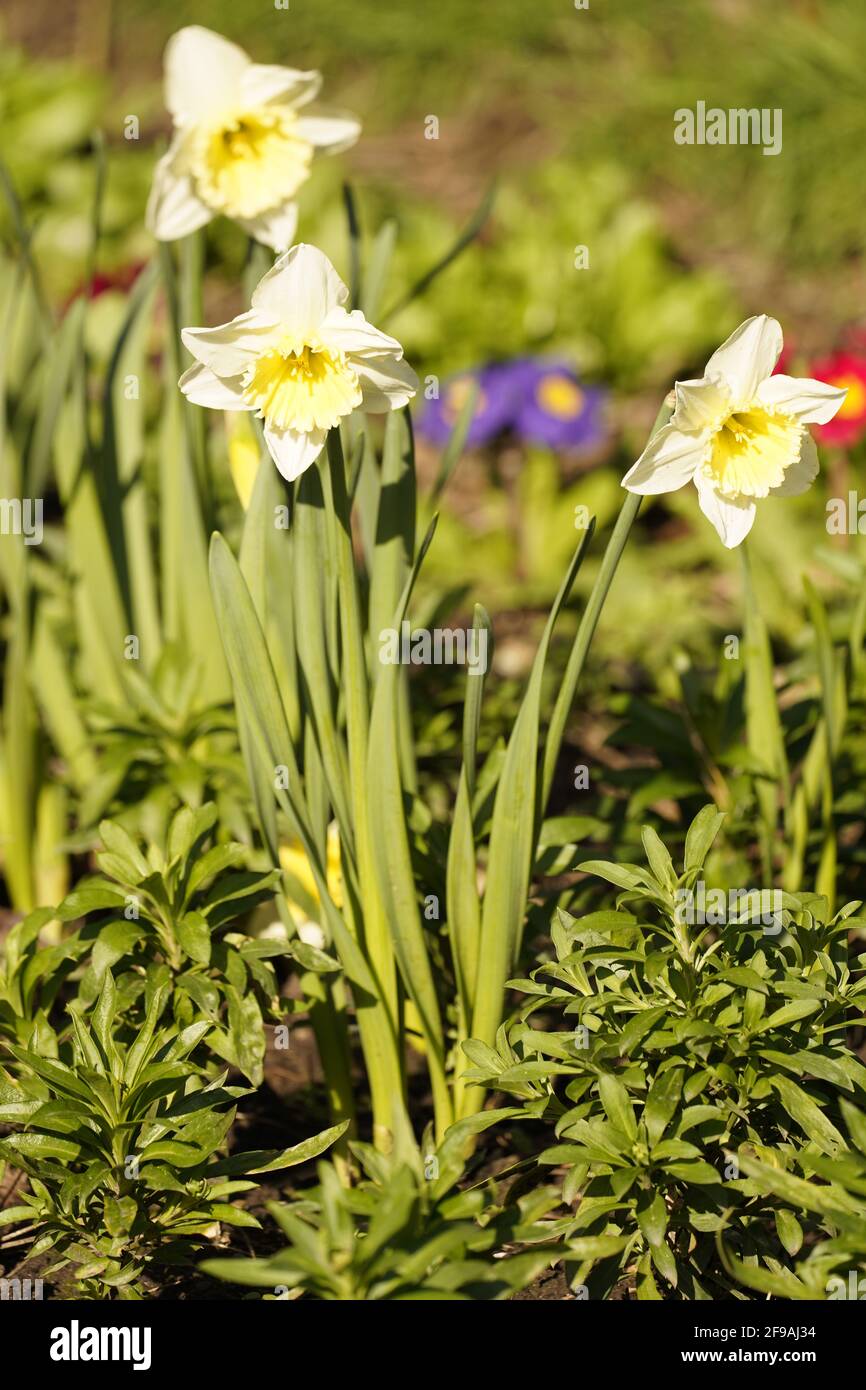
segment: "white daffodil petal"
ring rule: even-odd
[[[182,377],[181,387],[187,398],[215,408],[252,410],[262,419],[269,452],[282,476],[293,481],[320,456],[330,429],[358,409],[381,413],[404,406],[419,390],[418,378],[402,357],[400,342],[378,332],[360,313],[349,314],[341,307],[349,293],[325,256],[314,247],[300,245],[283,255],[253,292],[253,309],[229,323],[212,329],[186,328],[182,339],[199,363]]]
[[[316,96],[322,85],[322,74],[316,70],[304,71],[277,66],[251,63],[241,75],[241,97],[244,107],[256,107],[276,101],[296,108],[305,105]]]
[[[754,522],[756,511],[756,504],[751,498],[730,498],[722,497],[709,486],[698,486],[699,505],[704,514],[713,525],[726,548],[732,549],[739,545],[750,531]]]
[[[209,367],[197,362],[185,371],[179,381],[180,390],[192,403],[205,407],[230,411],[246,410],[250,409],[243,396],[241,375],[228,379],[218,377]]]
[[[238,223],[252,238],[279,253],[285,252],[292,244],[297,226],[298,216],[298,208],[296,203],[290,202],[277,209],[263,213],[253,219],[238,219]]]
[[[669,424],[658,431],[648,444],[643,453],[622,480],[622,486],[632,492],[644,495],[657,495],[676,490],[692,479],[706,452],[708,440],[706,432],[684,432]]]
[[[200,26],[189,26],[180,30],[170,39],[165,51],[165,89],[166,105],[178,125],[186,125],[209,119],[238,105],[244,72],[251,64],[244,50],[215,32]]]
[[[361,121],[347,113],[330,115],[322,113],[302,116],[297,123],[296,129],[297,135],[318,149],[334,154],[349,148],[357,142],[361,131]]]
[[[213,215],[211,211],[195,193],[193,183],[189,175],[177,173],[177,151],[175,145],[158,161],[146,211],[146,226],[158,241],[173,241],[193,232],[210,221]]]
[[[781,353],[783,342],[781,326],[776,320],[765,315],[759,315],[744,321],[706,363],[705,376],[721,378],[729,390],[734,408],[750,403],[754,399],[759,383],[771,374]]]
[[[206,365],[218,376],[230,378],[241,374],[252,361],[268,348],[279,334],[279,326],[255,310],[249,310],[228,323],[212,328],[184,328],[181,334],[183,343],[195,358]]]
[[[382,413],[402,407],[417,394],[420,384],[414,370],[401,358],[366,358],[352,357],[352,364],[357,374],[363,397],[362,409],[371,413]]]
[[[730,399],[722,383],[706,378],[675,382],[676,408],[671,422],[675,427],[685,431],[703,430],[716,425],[719,420],[730,408]]]
[[[278,320],[287,334],[297,338],[299,343],[309,343],[315,338],[324,319],[335,306],[344,304],[348,297],[348,290],[325,255],[315,247],[301,243],[282,256],[259,283],[252,295],[252,306],[261,313]]]
[[[351,354],[370,355],[402,355],[402,347],[398,340],[386,334],[370,324],[360,310],[347,311],[340,306],[330,311],[321,324],[319,332],[321,340],[331,349]]]
[[[324,949],[327,943],[324,933],[320,925],[310,920],[304,920],[298,927],[298,935],[301,941],[320,950]]]
[[[796,496],[806,492],[819,473],[819,461],[816,445],[810,434],[804,432],[801,442],[799,457],[785,472],[784,481],[776,487],[770,489],[768,496],[787,497]]]
[[[323,430],[314,430],[308,433],[302,433],[291,429],[279,430],[266,425],[264,432],[269,451],[280,473],[289,481],[294,480],[316,461],[324,446],[327,432]]]
[[[847,391],[818,380],[794,378],[781,374],[768,378],[759,384],[756,398],[763,404],[780,409],[801,423],[825,424],[833,418],[844,402]]]

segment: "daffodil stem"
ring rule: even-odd
[[[773,677],[773,659],[769,634],[759,608],[752,580],[748,544],[745,540],[740,548],[743,579],[743,605],[744,609],[746,742],[751,754],[769,769],[770,778],[760,776],[755,779],[755,793],[761,820],[760,845],[763,877],[768,884],[773,880],[774,859],[778,822],[780,788],[784,789],[787,802],[787,771],[784,741]]]
[[[548,802],[567,720],[573,704],[577,688],[600,615],[642,500],[640,495],[627,491],[582,616],[550,722],[543,763],[541,809],[542,813]],[[671,405],[666,402],[662,405],[650,434],[650,439],[669,421],[672,411]]]
[[[360,605],[352,542],[351,507],[346,486],[345,464],[339,430],[329,432],[327,443],[327,468],[323,470],[326,504],[330,501],[336,525],[333,531],[338,589],[350,783],[361,901],[363,906],[362,943],[377,985],[376,999],[356,999],[356,1012],[371,1088],[374,1136],[377,1146],[411,1162],[416,1152],[406,1105],[404,1076],[397,1029],[397,982],[395,957],[376,882],[366,788],[366,762],[369,731],[369,698]]]
[[[541,772],[537,832],[549,797],[566,725],[595,630],[633,524],[638,514],[642,500],[640,495],[626,492],[620,513],[610,537],[582,616],[550,722]],[[492,1043],[496,1022],[490,1027],[490,1014],[498,1009],[500,1019],[504,1010],[506,973],[496,979],[492,996],[488,993],[485,1003],[490,1000],[486,1029],[479,1026],[479,1010],[477,1001],[472,1023],[472,1032]],[[460,1113],[466,1115],[476,1113],[484,1103],[485,1090],[480,1085],[458,1094]],[[650,438],[668,421],[672,412],[670,404],[665,403],[658,414]],[[489,978],[491,963],[485,962]]]

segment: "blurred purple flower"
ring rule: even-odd
[[[444,382],[438,399],[429,400],[418,423],[418,432],[435,444],[445,445],[457,421],[474,383],[478,384],[479,394],[467,437],[468,446],[474,447],[486,444],[513,422],[521,400],[513,393],[511,383],[513,364],[493,364],[482,368],[457,374]]]
[[[582,386],[572,368],[561,362],[525,358],[488,366],[456,375],[444,383],[441,397],[428,402],[417,427],[420,434],[440,446],[447,441],[474,382],[478,384],[479,396],[466,441],[473,448],[487,443],[508,427],[513,429],[524,441],[557,449],[592,448],[604,441],[608,433],[604,417],[605,392],[602,388]]]
[[[608,433],[604,412],[606,393],[602,388],[583,385],[570,367],[560,362],[531,361],[525,364],[524,389],[521,405],[513,426],[525,442],[559,450],[592,448],[604,442]]]

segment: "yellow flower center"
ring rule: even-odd
[[[703,468],[704,474],[718,492],[725,496],[766,497],[771,490],[783,482],[787,470],[798,458],[804,428],[793,418],[780,411],[772,411],[756,403],[726,416],[715,431]]]
[[[843,375],[832,380],[831,384],[837,388],[847,390],[847,395],[836,413],[836,419],[846,419],[857,418],[866,413],[866,385],[859,377],[851,375]]]
[[[548,414],[558,419],[576,419],[583,409],[584,394],[573,381],[563,375],[549,375],[541,380],[536,391],[536,397],[539,404]]]
[[[362,403],[362,394],[356,373],[343,354],[334,354],[316,345],[290,346],[279,345],[263,353],[247,368],[242,381],[244,398],[270,426],[280,430],[291,429],[304,433],[331,428]]]
[[[308,176],[313,152],[310,144],[295,134],[297,118],[292,111],[276,106],[238,114],[203,132],[192,155],[192,172],[199,195],[213,209],[232,217],[251,218],[280,205],[292,197]]]

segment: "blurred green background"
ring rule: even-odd
[[[377,241],[393,235],[395,250],[380,302],[386,313],[445,254],[496,184],[492,211],[472,243],[426,291],[387,321],[423,379],[519,356],[554,356],[607,392],[607,437],[591,451],[541,448],[511,433],[464,454],[442,497],[440,523],[417,595],[416,621],[470,618],[474,599],[492,612],[496,637],[489,737],[508,731],[544,617],[575,545],[575,507],[597,515],[598,535],[576,588],[585,597],[622,497],[620,478],[638,454],[672,380],[699,374],[710,352],[749,314],[772,313],[783,324],[790,371],[801,374],[863,330],[866,7],[841,0],[595,0],[578,9],[572,1],[289,0],[289,7],[224,0],[6,0],[0,27],[0,149],[7,196],[0,199],[0,293],[22,276],[21,225],[25,224],[54,325],[59,328],[76,294],[89,294],[85,323],[91,403],[129,306],[133,276],[156,252],[143,220],[153,169],[170,133],[162,92],[162,51],[172,32],[199,23],[239,41],[256,60],[323,71],[322,103],[356,112],[364,124],[360,143],[340,158],[318,160],[300,196],[299,238],[322,246],[346,278],[349,270],[343,181],[352,184],[369,265]],[[726,638],[743,630],[741,556],[724,550],[689,488],[645,503],[605,608],[569,736],[582,757],[604,763],[606,782],[634,819],[648,807],[675,818],[677,798],[706,796],[740,806],[743,844],[753,837],[754,810],[742,777],[761,775],[743,751],[742,666],[726,659]],[[803,599],[806,574],[828,601],[829,630],[838,645],[866,622],[864,537],[827,535],[825,502],[860,486],[866,459],[866,410],[859,437],[844,449],[821,446],[822,476],[804,497],[762,504],[749,545],[795,763],[819,716],[814,611]],[[757,146],[676,145],[674,112],[705,105],[782,111],[782,153],[767,158]],[[207,227],[204,318],[217,324],[245,307],[246,237],[226,220]],[[418,674],[419,748],[434,764],[457,748],[462,686],[438,672]],[[236,535],[242,513],[227,464],[224,421],[210,411],[207,522]],[[40,385],[27,377],[34,350],[18,351],[34,317],[12,324],[9,378],[22,450],[34,438]],[[156,538],[162,483],[159,399],[145,390],[143,454],[151,530]],[[858,703],[839,784],[840,814],[859,813],[866,746]],[[546,703],[560,680],[580,604],[563,614],[547,677]],[[163,371],[164,305],[157,297],[155,332],[141,350],[156,382]],[[417,456],[424,500],[440,467],[440,449],[421,438]],[[54,573],[33,560],[38,582],[51,589]],[[856,348],[866,383],[866,337]],[[588,248],[587,268],[574,264],[577,247]],[[91,247],[96,206],[100,233],[94,257]]]
[[[462,0],[290,0],[290,4],[151,0],[13,0],[5,6],[0,137],[9,174],[35,227],[34,248],[50,296],[60,307],[84,280],[95,175],[91,132],[103,131],[107,154],[99,271],[110,277],[153,253],[142,218],[153,165],[169,133],[160,84],[165,40],[182,24],[203,23],[242,43],[256,59],[323,70],[323,101],[357,112],[365,126],[360,144],[338,160],[321,160],[301,195],[300,237],[320,244],[346,273],[346,230],[339,185],[350,178],[368,236],[394,218],[398,244],[385,304],[393,302],[448,247],[496,178],[495,209],[471,248],[392,324],[422,375],[450,372],[515,354],[555,353],[610,390],[610,448],[589,467],[537,450],[499,449],[457,471],[431,563],[437,580],[458,577],[493,607],[533,607],[550,597],[573,542],[573,505],[585,502],[604,526],[619,507],[619,476],[638,451],[671,378],[699,372],[708,353],[747,314],[766,311],[781,319],[796,368],[829,351],[863,315],[864,69],[866,9],[844,0],[619,0],[576,8],[572,0],[470,4]],[[614,653],[664,665],[677,650],[714,650],[737,613],[737,560],[722,550],[688,490],[646,509],[653,546],[631,547],[613,598]],[[776,635],[795,645],[801,617],[790,609],[803,566],[821,567],[815,552],[827,542],[821,492],[761,510],[755,537],[768,612]],[[782,109],[783,152],[768,158],[755,146],[677,146],[672,138],[676,108],[708,105]],[[210,228],[207,315],[212,322],[242,307],[238,284],[247,246],[237,229],[221,221]],[[90,318],[94,350],[111,336],[100,323],[122,312],[122,295],[106,295]],[[589,250],[589,269],[575,270],[575,246]],[[138,118],[139,139],[124,139],[124,120]],[[424,138],[429,116],[439,119],[439,139]],[[649,576],[665,584],[664,615]],[[646,652],[647,625],[660,631]]]

